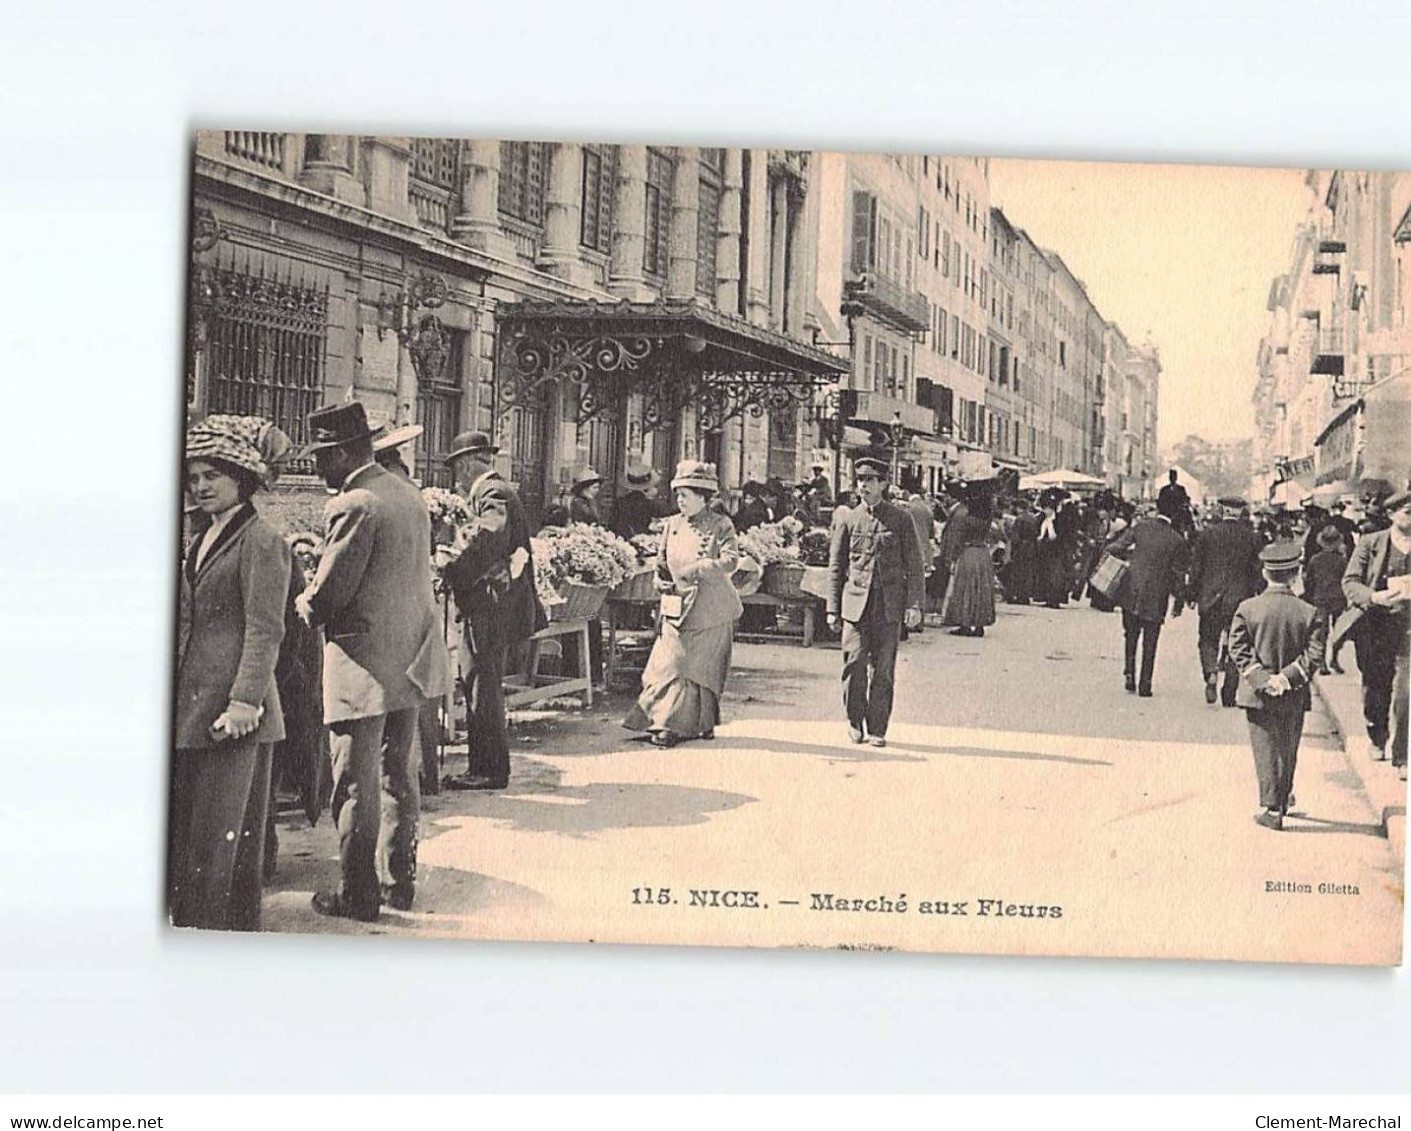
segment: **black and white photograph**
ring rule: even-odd
[[[1411,543],[1411,173],[1055,162],[941,154],[203,130],[193,137],[177,650],[166,873],[170,923],[215,930],[1398,965],[1401,960]]]

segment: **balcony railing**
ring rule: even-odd
[[[886,393],[876,392],[858,392],[858,406],[853,418],[858,421],[881,425],[890,425],[897,416],[909,431],[931,434],[935,428],[935,410],[928,406],[919,405]]]
[[[1343,376],[1345,367],[1344,340],[1343,332],[1339,329],[1325,329],[1318,333],[1313,344],[1310,368],[1310,374],[1327,375],[1338,377]]]
[[[409,195],[420,225],[444,234],[449,230],[451,215],[453,194],[450,190],[413,177],[409,182]]]
[[[930,329],[930,307],[925,297],[877,274],[869,273],[851,281],[847,288],[849,297],[859,302],[867,313],[907,333],[921,333]]]
[[[224,135],[226,152],[239,159],[279,171],[283,171],[285,165],[286,147],[289,135],[280,133],[240,132],[226,131]]]

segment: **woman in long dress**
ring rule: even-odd
[[[996,619],[994,566],[990,551],[992,516],[987,499],[982,496],[970,500],[969,512],[957,520],[960,525],[955,535],[962,548],[956,561],[945,612],[944,623],[955,628],[954,635],[983,637],[985,627],[994,624]]]
[[[175,743],[171,768],[167,892],[173,925],[251,931],[259,928],[261,874],[273,744],[286,736],[274,670],[284,632],[284,612],[290,581],[291,555],[282,537],[258,516],[250,500],[268,471],[259,451],[234,430],[205,423],[187,434],[186,485],[202,516],[180,573]]]
[[[720,717],[719,702],[730,667],[734,627],[744,608],[731,580],[739,559],[734,527],[729,518],[712,510],[708,504],[719,491],[715,465],[686,460],[678,466],[672,482],[679,513],[666,519],[657,560],[657,586],[663,597],[660,633],[642,676],[643,692],[622,725],[650,734],[653,744],[665,747],[694,738],[712,739]]]

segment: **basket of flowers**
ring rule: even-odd
[[[454,540],[457,529],[469,521],[470,513],[465,500],[456,492],[436,486],[422,488],[421,495],[429,513],[433,545],[450,545]]]
[[[598,615],[609,592],[641,569],[636,551],[625,541],[604,528],[589,524],[575,523],[567,527],[548,527],[531,540],[537,587],[550,620],[557,621],[591,618]]]
[[[609,594],[612,599],[626,601],[652,601],[658,596],[654,582],[655,569],[651,565],[644,568],[640,568],[612,589]]]
[[[783,598],[796,598],[800,596],[804,566],[800,559],[800,540],[806,528],[797,519],[787,517],[775,523],[766,523],[755,527],[740,537],[740,548],[763,568],[760,586],[764,592]]]

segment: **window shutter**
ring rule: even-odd
[[[870,192],[854,191],[853,197],[852,242],[852,271],[855,276],[874,270],[875,258],[876,201]]]

